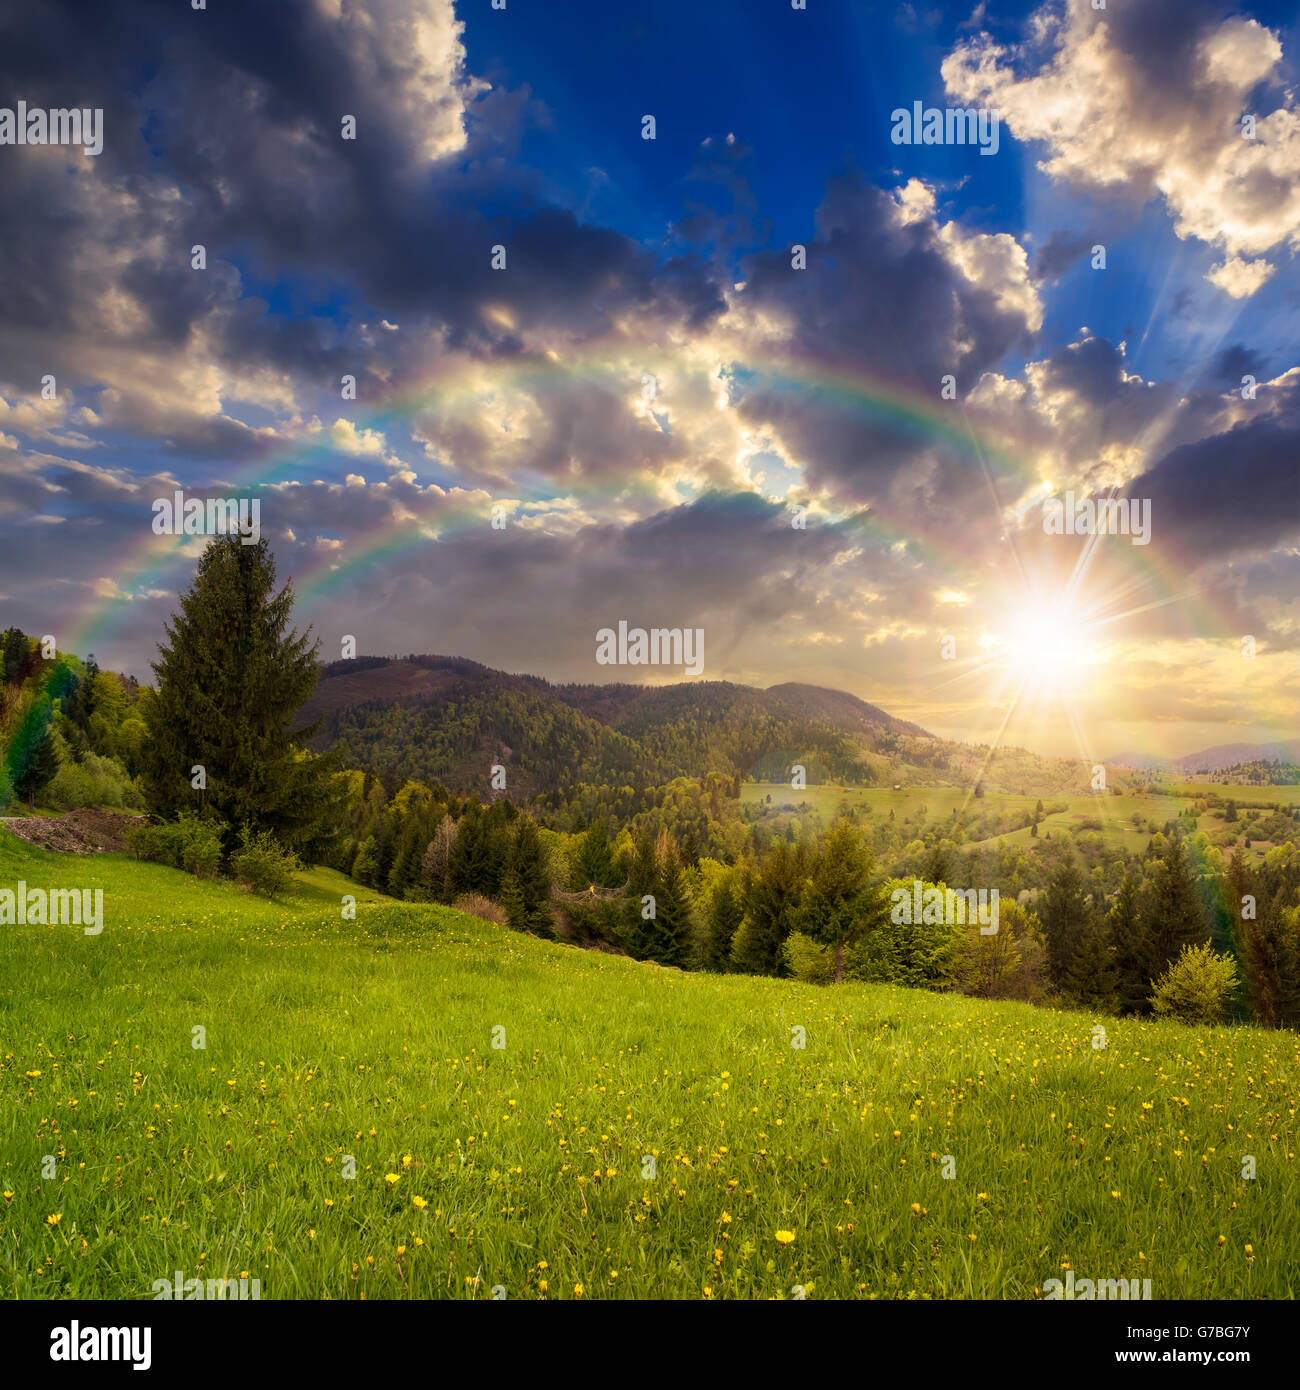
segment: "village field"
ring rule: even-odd
[[[1240,806],[1292,808],[1300,804],[1300,785],[1259,786],[1188,782],[1170,783],[1157,792],[1126,790],[1116,793],[1017,793],[994,791],[976,799],[969,788],[935,786],[870,787],[812,784],[795,792],[788,783],[751,782],[741,785],[741,806],[755,806],[771,797],[770,809],[805,806],[827,824],[843,805],[867,810],[872,820],[888,818],[892,810],[899,821],[924,809],[929,825],[950,818],[954,812],[1014,812],[1029,817],[1041,799],[1046,807],[1066,807],[1043,814],[1038,834],[1077,833],[1089,822],[1100,821],[1103,841],[1129,853],[1142,853],[1151,839],[1151,824],[1161,827],[1195,805],[1196,798],[1212,796],[1222,801],[1233,800]],[[1028,848],[1032,839],[1029,825],[987,839],[966,841],[966,845],[1002,843]],[[1195,816],[1196,830],[1221,832],[1225,826],[1221,815],[1210,809]],[[1248,859],[1261,860],[1272,842],[1260,840],[1244,851]],[[1133,822],[1134,815],[1141,817],[1141,829]]]
[[[693,975],[534,939],[437,906],[389,902],[327,870],[304,873],[282,903],[115,855],[65,856],[37,849],[0,830],[0,884],[105,890],[102,934],[67,926],[5,925],[0,952],[0,1279],[9,1298],[150,1298],[155,1280],[249,1277],[265,1299],[953,1298],[1036,1299],[1050,1278],[1150,1279],[1152,1298],[1293,1298],[1300,1294],[1300,1184],[1295,1107],[1300,1041],[1294,1033],[1119,1020],[884,987],[822,988],[754,977]],[[343,895],[357,895],[355,921],[343,918]]]

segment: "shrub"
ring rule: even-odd
[[[162,825],[145,824],[131,827],[126,834],[126,841],[130,853],[139,860],[146,862],[167,862],[169,842]]]
[[[183,815],[177,825],[177,833],[180,867],[200,878],[214,878],[220,866],[222,854],[222,825],[214,820],[204,820],[197,817]]]
[[[1229,1002],[1238,985],[1236,962],[1230,955],[1217,953],[1206,943],[1200,946],[1185,946],[1179,957],[1156,982],[1151,1001],[1155,1014],[1194,1024],[1209,1024],[1223,1021],[1227,1016]]]
[[[453,909],[503,926],[508,926],[507,914],[501,906],[492,900],[478,893],[470,893],[458,897],[452,905]]]
[[[785,966],[793,977],[806,983],[827,984],[833,981],[835,974],[835,959],[832,947],[818,942],[804,933],[792,932],[786,940],[782,949]]]
[[[237,880],[242,886],[255,893],[272,898],[287,889],[301,864],[297,854],[281,846],[268,831],[253,831],[247,823],[241,829],[240,848],[231,858],[231,866]]]
[[[149,862],[158,862],[181,869],[203,878],[214,878],[221,863],[222,825],[219,821],[184,812],[175,821],[134,827],[127,832],[128,848],[136,858]]]

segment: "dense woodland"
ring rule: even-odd
[[[322,676],[314,645],[290,628],[292,589],[277,589],[268,549],[212,542],[155,662],[156,689],[139,685],[10,628],[3,636],[1,801],[149,811],[135,851],[202,874],[232,872],[273,893],[299,861],[324,863],[392,897],[457,904],[521,930],[684,969],[878,981],[1123,1013],[1164,1012],[1196,1022],[1228,1017],[1274,1026],[1300,1027],[1300,809],[1259,799],[1225,800],[1208,787],[1171,820],[1132,815],[1141,848],[1127,848],[1097,820],[1040,833],[1040,823],[1066,804],[1046,795],[1032,809],[1003,805],[980,784],[946,816],[916,804],[899,813],[845,798],[833,814],[819,814],[794,788],[775,805],[741,798],[745,784],[785,777],[797,761],[811,783],[869,784],[892,768],[952,770],[953,748],[858,702],[846,713],[788,686],[776,694],[737,687],[556,687],[446,658],[424,658],[442,682],[437,699],[345,706],[302,726],[300,713]],[[922,885],[999,890],[999,931],[983,936],[974,921],[897,921],[895,890]],[[324,669],[336,675],[381,668],[387,659],[365,658]],[[231,611],[247,615],[240,639],[223,643]],[[1015,749],[1012,776],[1033,777],[1030,755]],[[1241,853],[1254,840],[1271,846],[1257,863]]]

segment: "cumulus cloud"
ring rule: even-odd
[[[1002,44],[984,32],[960,41],[941,66],[948,93],[961,102],[997,108],[1014,137],[1046,146],[1041,166],[1051,177],[1085,188],[1119,190],[1143,200],[1161,198],[1170,211],[1177,235],[1217,247],[1226,254],[1208,278],[1234,298],[1252,295],[1272,274],[1270,254],[1300,245],[1300,113],[1293,92],[1281,86],[1282,46],[1277,33],[1253,19],[1229,15],[1199,0],[1147,0],[1141,5],[1094,10],[1087,0],[1071,0],[1067,5],[1036,10],[1023,43]]]

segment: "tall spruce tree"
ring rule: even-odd
[[[843,979],[845,949],[882,925],[888,917],[887,902],[883,887],[872,885],[873,858],[859,831],[848,820],[838,820],[830,827],[817,851],[795,920],[795,927],[834,950],[836,983]],[[937,848],[931,853],[946,861],[943,851]]]
[[[531,815],[523,814],[516,819],[508,851],[502,889],[502,902],[509,924],[517,930],[548,936],[554,924],[550,900],[551,886],[537,824]]]
[[[294,730],[296,715],[318,680],[317,643],[289,627],[294,595],[289,583],[275,593],[276,565],[265,539],[250,547],[233,534],[212,539],[200,557],[195,579],[166,628],[167,639],[154,666],[158,695],[144,708],[148,735],[143,774],[150,809],[170,819],[185,811],[213,813],[222,823],[224,847],[232,850],[244,823],[310,859],[334,838],[339,793],[332,780],[336,756],[313,757],[304,748],[315,727]],[[204,768],[206,789],[192,787],[192,768]]]
[[[1196,875],[1190,863],[1185,840],[1176,834],[1168,843],[1148,882],[1142,905],[1142,914],[1147,923],[1152,952],[1152,978],[1159,976],[1177,959],[1185,946],[1198,946],[1207,942],[1210,936]]]
[[[1080,932],[1073,959],[1067,973],[1066,988],[1072,998],[1085,1007],[1104,1010],[1112,1008],[1115,1000],[1116,974],[1109,922],[1101,913],[1089,910]]]
[[[757,869],[747,869],[743,876],[741,892],[744,916],[733,940],[732,963],[740,971],[756,974],[775,975],[780,973],[782,948],[792,928],[804,876],[803,856],[797,848],[778,843],[773,845]]]
[[[1049,979],[1056,990],[1066,989],[1083,930],[1091,910],[1084,893],[1085,880],[1071,852],[1067,852],[1051,876],[1038,908],[1047,949]]]
[[[28,800],[29,808],[34,807],[35,796],[42,791],[59,771],[59,759],[55,748],[53,720],[37,721],[19,731],[9,752],[13,768],[12,784],[17,797]]]
[[[688,965],[692,930],[691,907],[683,863],[676,847],[670,839],[661,849],[654,890],[655,916],[645,923],[646,957],[663,965],[682,967]]]
[[[699,957],[704,969],[723,973],[729,969],[732,943],[741,921],[743,913],[738,884],[738,872],[732,869],[717,883],[708,899],[700,942]]]
[[[1146,921],[1141,912],[1141,890],[1139,880],[1128,871],[1121,882],[1107,917],[1110,937],[1114,949],[1115,993],[1116,1007],[1121,1014],[1141,1014],[1149,1011],[1149,1000],[1153,985],[1153,950]]]

